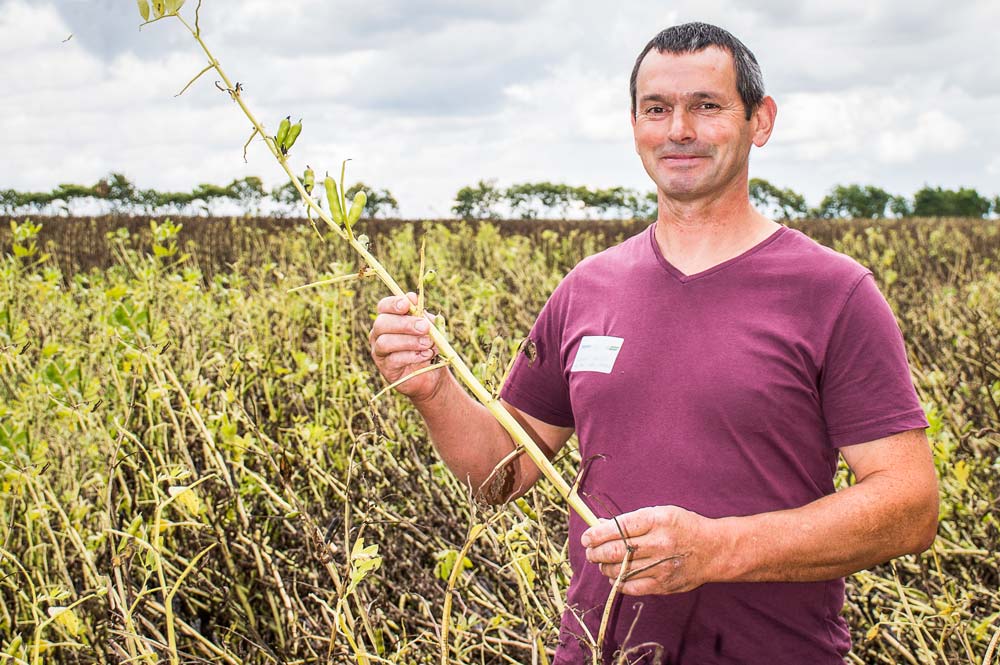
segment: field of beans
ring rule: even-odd
[[[550,663],[569,578],[564,503],[544,480],[517,502],[501,508],[480,506],[436,458],[419,417],[404,398],[388,391],[368,355],[368,335],[376,302],[386,294],[378,281],[364,277],[290,292],[295,287],[359,271],[344,243],[325,241],[304,221],[227,219],[15,219],[0,229],[0,663]],[[852,663],[1000,663],[1000,223],[986,220],[916,219],[789,223],[871,268],[896,313],[908,345],[915,384],[927,414],[942,499],[938,537],[931,550],[850,577],[844,613],[853,629]],[[443,314],[455,347],[481,373],[495,336],[508,340],[498,359],[504,366],[557,282],[579,260],[643,229],[646,222],[510,222],[474,224],[452,221],[361,223],[375,254],[405,286],[417,283],[421,241],[437,279],[427,287],[427,309]],[[571,479],[578,463],[573,441],[556,465]]]

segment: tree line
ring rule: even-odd
[[[246,215],[299,216],[306,212],[291,181],[267,191],[260,178],[253,176],[236,179],[226,185],[200,184],[187,193],[139,188],[121,173],[112,173],[91,186],[64,183],[47,192],[23,192],[12,189],[0,189],[0,213],[10,215],[90,213],[156,215],[202,215],[229,214],[236,210]],[[809,207],[801,193],[778,187],[763,179],[755,178],[749,181],[749,195],[754,204],[769,216],[784,220],[807,218],[840,219],[898,217],[963,217],[982,218],[1000,215],[1000,196],[990,198],[968,187],[955,190],[925,186],[909,197],[892,194],[877,186],[854,184],[833,186],[816,207]],[[474,185],[464,186],[455,195],[451,211],[461,219],[482,219],[589,218],[598,219],[656,218],[656,193],[620,187],[602,189],[548,182],[520,183],[502,188],[493,180],[481,180]],[[348,200],[360,189],[368,194],[367,214],[377,218],[398,215],[398,202],[387,189],[375,189],[359,181],[347,189]]]
[[[107,214],[172,215],[204,215],[227,214],[235,210],[247,215],[300,216],[305,214],[304,205],[291,181],[267,191],[261,179],[254,176],[236,179],[226,185],[200,184],[190,191],[173,192],[139,188],[123,174],[111,173],[93,185],[61,184],[48,192],[23,192],[12,189],[0,189],[0,213],[11,215],[46,214],[74,214],[82,211],[93,212],[97,210]],[[368,195],[367,214],[377,217],[398,213],[398,203],[388,190],[372,188],[361,181],[347,188],[346,196],[349,201],[361,189]]]

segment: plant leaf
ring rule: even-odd
[[[137,0],[139,12],[141,16],[144,21],[148,21],[150,16],[150,9],[149,5],[148,0]]]

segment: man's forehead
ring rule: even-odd
[[[665,85],[674,94],[694,95],[700,93],[708,93],[721,94],[735,89],[735,66],[732,55],[728,51],[712,46],[698,51],[678,53],[662,52],[652,49],[643,59],[638,70],[637,83],[641,97],[645,88],[652,88],[649,93],[666,92],[662,89]]]

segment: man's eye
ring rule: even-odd
[[[715,110],[721,108],[718,104],[706,102],[699,105],[698,108],[706,110]]]
[[[653,107],[649,107],[646,111],[647,114],[654,114],[652,115],[659,114],[665,112],[665,108],[660,106],[655,106]]]

